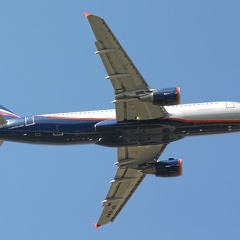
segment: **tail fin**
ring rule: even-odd
[[[0,124],[2,125],[6,123],[6,120],[12,119],[19,118],[19,116],[15,114],[6,108],[1,105],[0,106]]]
[[[19,118],[19,116],[10,111],[4,107],[0,105],[0,128],[6,125],[7,124],[7,120],[12,119]],[[1,140],[0,138],[0,147],[3,144],[4,140]]]

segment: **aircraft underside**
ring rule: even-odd
[[[13,126],[4,127],[0,129],[0,139],[4,141],[11,141],[31,143],[54,144],[80,144],[95,143],[104,146],[114,147],[127,146],[135,146],[152,145],[172,142],[188,136],[205,135],[211,134],[235,132],[240,131],[240,125],[239,121],[199,122],[188,122],[173,120],[166,120],[156,119],[158,120],[136,121],[131,121],[122,123],[118,123],[114,120],[107,120],[99,122],[93,121],[85,121],[67,120],[67,123],[56,123],[55,119],[53,124],[49,121],[48,123],[41,123],[37,121],[33,125],[22,126],[15,122]],[[21,122],[20,118],[18,121]]]

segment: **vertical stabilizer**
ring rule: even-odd
[[[6,108],[1,105],[0,106],[0,128],[6,125],[7,124],[7,120],[19,118],[19,116],[15,114]],[[2,145],[4,141],[0,139],[0,146]]]
[[[1,105],[0,106],[0,124],[3,124],[1,123],[5,120],[6,123],[6,120],[19,118],[19,116],[15,114],[6,108]]]

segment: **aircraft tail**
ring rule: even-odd
[[[7,120],[19,118],[19,116],[15,114],[6,108],[1,105],[0,106],[0,126],[2,126],[6,124],[7,122]]]
[[[19,116],[15,114],[6,108],[1,105],[0,106],[0,128],[6,125],[7,124],[7,120],[19,118]],[[4,140],[1,140],[0,138],[0,147],[3,144]]]

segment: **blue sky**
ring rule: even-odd
[[[99,56],[95,55],[94,35],[86,18],[82,15],[83,11],[91,12],[105,19],[148,83],[153,88],[181,86],[181,103],[216,101],[239,101],[240,57],[240,5],[239,1],[181,1],[177,0],[167,1],[158,0],[146,1],[114,1],[104,0],[100,1],[54,0],[49,1],[9,0],[0,2],[0,60],[1,104],[22,116],[44,113],[104,109],[113,108],[111,102],[114,97],[112,87],[105,79],[106,73]],[[114,222],[95,230],[91,224],[97,221],[102,210],[101,202],[105,197],[109,187],[108,182],[115,176],[116,149],[92,145],[60,147],[56,146],[28,145],[6,142],[1,146],[0,159],[0,239],[8,240],[23,239],[56,239],[60,240],[67,239],[171,239],[239,239],[240,189],[240,161],[239,134],[230,134],[186,139],[170,144],[160,159],[180,156],[183,160],[183,176],[178,178],[165,179],[148,176]]]

